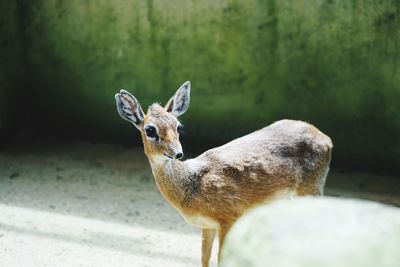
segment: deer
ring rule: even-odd
[[[161,194],[170,205],[176,209],[186,222],[201,229],[202,240],[201,251],[202,267],[208,267],[214,239],[217,231],[219,243],[218,261],[225,238],[232,225],[246,212],[258,205],[269,203],[278,199],[309,195],[315,196],[322,195],[330,164],[333,145],[331,139],[314,126],[302,121],[284,119],[220,146],[209,150],[194,158],[183,161],[183,152],[179,137],[183,127],[177,118],[187,111],[190,101],[190,82],[186,81],[169,100],[164,107],[157,103],[150,105],[145,115],[138,100],[126,90],[121,89],[115,96],[118,113],[125,120],[131,123],[140,131],[144,147],[144,152],[149,161],[156,185]]]

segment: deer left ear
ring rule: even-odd
[[[174,95],[167,103],[165,107],[166,111],[169,112],[177,117],[178,117],[187,111],[190,101],[190,83],[191,82],[187,81],[180,87]]]

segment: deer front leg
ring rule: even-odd
[[[204,267],[208,267],[212,249],[212,247],[215,235],[215,229],[202,229],[202,266]]]
[[[228,224],[221,224],[219,230],[219,245],[218,258],[218,262],[220,262],[221,258],[221,254],[223,245],[226,235],[230,229],[232,225],[233,224],[226,223]]]

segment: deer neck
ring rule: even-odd
[[[186,189],[188,184],[190,184],[192,173],[189,167],[184,162],[177,160],[171,159],[167,159],[164,157],[148,157],[157,186],[160,191],[165,198],[174,206],[182,206],[186,200],[187,191]]]

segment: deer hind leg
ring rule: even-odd
[[[324,189],[326,181],[327,176],[329,171],[329,166],[326,166],[322,171],[320,176],[318,180],[317,186],[317,190],[319,194],[317,195],[323,195],[324,193]]]
[[[316,196],[320,196],[324,194],[324,188],[326,180],[329,170],[329,166],[326,166],[309,176],[301,183],[300,184],[297,190],[297,195],[300,196],[309,195]]]
[[[209,262],[211,255],[212,247],[215,235],[216,230],[214,229],[202,229],[202,265],[203,267],[207,267],[209,266]]]
[[[324,195],[324,189],[326,181],[330,168],[331,157],[331,153],[332,147],[327,146],[326,158],[324,159],[326,159],[325,164],[322,164],[322,167],[317,176],[315,190],[315,194],[313,195]]]

